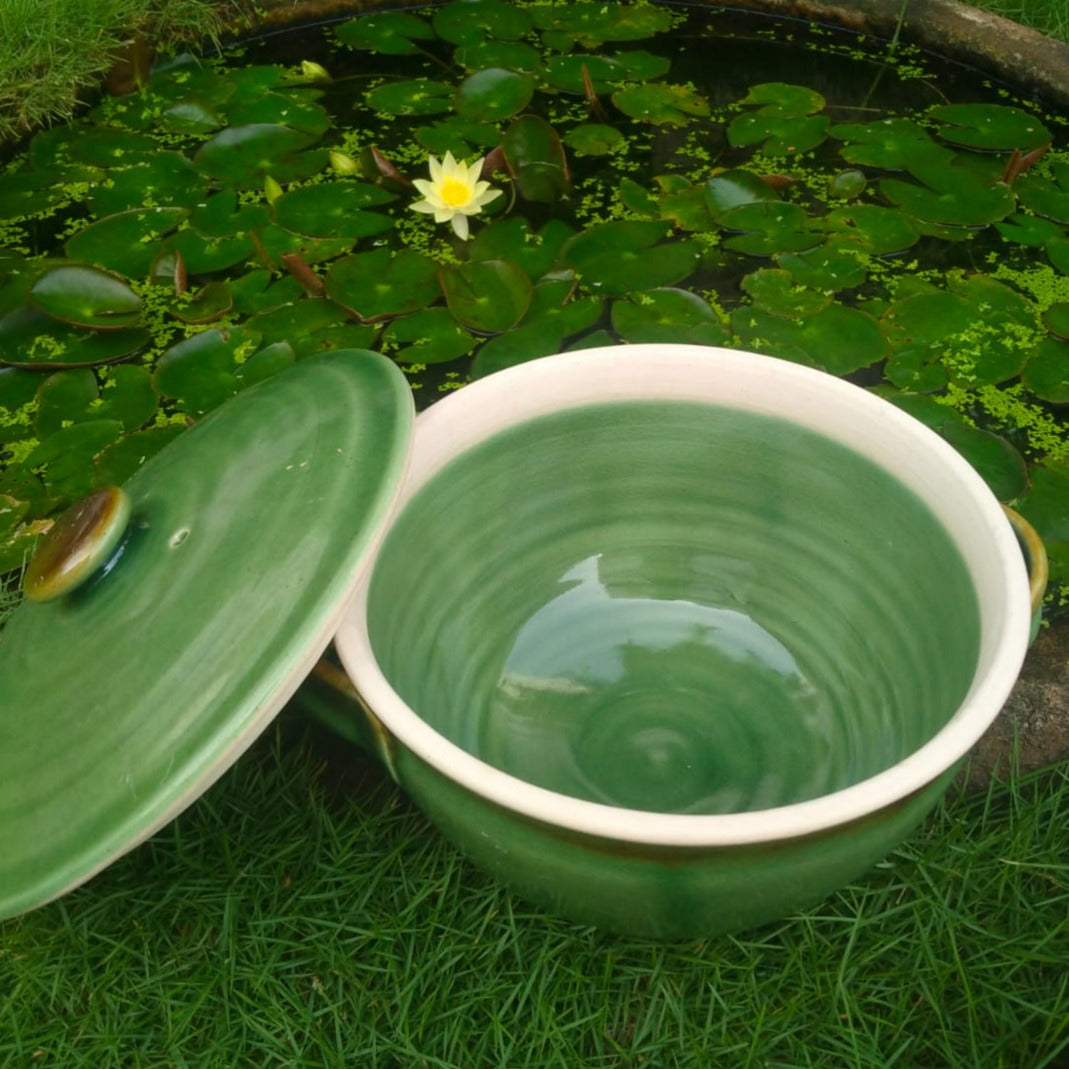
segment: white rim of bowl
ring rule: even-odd
[[[811,427],[879,463],[917,493],[945,526],[967,563],[979,604],[981,631],[977,666],[970,689],[952,718],[925,744],[893,766],[861,782],[817,798],[768,809],[725,814],[689,815],[625,809],[580,799],[531,784],[479,760],[432,729],[394,691],[375,660],[365,624],[368,587],[379,547],[362,563],[363,574],[335,641],[339,654],[362,699],[395,740],[441,774],[488,801],[537,822],[606,840],[678,848],[746,845],[809,835],[862,819],[918,792],[956,764],[996,718],[1015,682],[1027,650],[1031,618],[1027,571],[1018,542],[996,498],[973,468],[938,435],[887,401],[829,374],[772,357],[715,347],[646,343],[572,352],[528,362],[480,379],[432,406],[417,418],[413,452],[391,519],[437,470],[476,443],[514,423],[560,409],[624,400],[676,399],[713,404],[736,404]]]

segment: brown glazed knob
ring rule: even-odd
[[[130,514],[130,499],[120,487],[108,486],[96,490],[62,514],[39,543],[23,577],[23,591],[28,599],[39,602],[52,600],[76,588],[110,559],[125,532]]]

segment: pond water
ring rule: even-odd
[[[832,30],[701,6],[465,2],[388,12],[274,33],[213,60],[178,57],[160,64],[142,93],[100,101],[72,124],[41,132],[7,156],[0,196],[0,574],[17,568],[50,517],[99,483],[120,482],[154,452],[233,393],[316,351],[365,346],[388,352],[405,368],[421,406],[477,375],[561,349],[651,339],[726,345],[799,360],[874,388],[939,431],[1040,528],[1053,557],[1056,607],[1069,590],[1069,441],[1062,408],[1069,400],[1069,156],[1066,118],[955,64]],[[462,163],[484,159],[483,173],[448,170],[423,190],[446,152]]]

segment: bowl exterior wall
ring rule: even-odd
[[[670,941],[717,936],[780,920],[820,901],[879,861],[918,825],[942,797],[955,769],[913,794],[858,821],[813,835],[763,844],[701,848],[661,847],[602,839],[534,821],[473,794],[394,741],[391,766],[402,787],[431,820],[470,860],[516,893],[557,916],[624,935]]]

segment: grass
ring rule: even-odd
[[[1064,0],[979,0],[974,6],[1013,20],[1054,38],[1069,42],[1069,7]]]
[[[1063,831],[1069,822],[1069,769],[993,785],[984,796],[952,797],[914,836],[865,878],[795,919],[742,936],[670,946],[614,937],[541,915],[476,871],[436,834],[398,791],[291,714],[183,817],[80,890],[27,916],[0,923],[0,1065],[81,1067],[375,1066],[384,1068],[767,1067],[1035,1069],[1065,1065],[1069,1052],[1069,869]]]
[[[354,763],[352,755],[291,715],[284,719],[201,800],[174,823],[77,892],[24,917],[0,923],[0,1065],[154,1069],[208,1066],[351,1066],[443,1069],[708,1066],[845,1069],[1052,1069],[1069,1063],[1069,871],[1063,844],[1069,820],[1069,767],[993,784],[983,796],[952,796],[916,834],[867,876],[799,917],[741,936],[670,947],[615,937],[546,917],[477,872],[437,835],[392,785]],[[65,113],[139,18],[168,14],[171,40],[213,24],[181,20],[204,0],[0,0],[0,33],[8,46],[0,65],[0,131]],[[1061,0],[991,0],[982,6],[1069,41],[1069,14]]]
[[[0,41],[5,42],[0,58],[0,141],[17,138],[29,130],[73,115],[83,93],[96,89],[113,62],[115,54],[141,35],[151,44],[166,48],[184,41],[196,43],[213,38],[221,32],[227,16],[235,17],[240,9],[239,0],[0,0]]]

